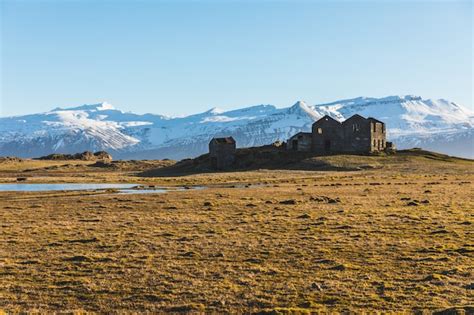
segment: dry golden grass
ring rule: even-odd
[[[457,308],[467,313],[473,312],[474,218],[473,163],[468,161],[440,161],[427,158],[398,156],[404,163],[384,157],[359,159],[358,164],[377,163],[384,168],[350,172],[265,171],[192,175],[176,178],[138,178],[127,172],[115,171],[91,173],[85,180],[144,182],[169,185],[208,185],[207,189],[157,194],[125,195],[78,192],[22,193],[0,193],[0,309],[7,312],[38,311],[43,313],[56,311],[119,312],[256,312],[291,313],[363,311],[429,311]],[[34,180],[39,181],[63,181],[62,175],[50,170]],[[332,163],[356,163],[343,157],[328,157]],[[3,181],[13,181],[6,172],[2,172]],[[65,177],[80,180],[72,173]]]
[[[36,183],[76,183],[127,182],[132,179],[129,177],[146,170],[159,168],[172,165],[176,162],[171,160],[129,161],[114,161],[107,167],[99,167],[95,166],[96,161],[87,161],[75,160],[63,161],[26,159],[21,161],[2,161],[0,158],[0,182],[7,183],[16,182],[18,177],[25,177],[27,182]],[[144,181],[136,178],[131,181],[139,182]]]

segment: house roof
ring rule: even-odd
[[[344,121],[342,124],[344,124],[351,121],[355,119],[360,119],[366,121],[367,121],[367,118],[364,117],[358,114],[355,114],[353,115]]]
[[[352,118],[358,118],[367,119],[361,115],[357,114],[355,114],[353,115],[347,119],[345,120],[348,120]]]
[[[213,141],[220,144],[235,144],[235,141],[233,137],[223,137],[219,138],[214,138],[210,141],[213,142]]]
[[[314,124],[312,125],[317,124],[324,121],[329,121],[327,120],[333,121],[339,124],[342,124],[337,120],[328,115],[325,115],[314,123],[312,123]]]
[[[372,117],[370,117],[367,119],[373,121],[378,122],[383,124],[385,123],[381,121]]]
[[[343,122],[343,124],[354,119],[359,118],[367,121],[371,121],[378,122],[383,124],[385,123],[372,117],[370,117],[366,118],[358,114],[354,114]]]
[[[312,134],[311,132],[299,132],[294,135],[290,137],[290,139],[296,137],[300,135],[307,136],[309,137],[313,135]]]

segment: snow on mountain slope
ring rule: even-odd
[[[375,117],[386,122],[391,138],[396,138],[403,135],[424,134],[423,135],[456,130],[469,130],[474,124],[474,113],[452,102],[445,100],[424,100],[420,97],[412,96],[391,96],[382,99],[368,98],[358,98],[313,106],[316,110],[342,120],[346,119],[356,113],[366,117]]]
[[[215,136],[232,135],[237,141],[239,147],[254,146],[268,144],[278,140],[285,140],[299,131],[310,131],[312,122],[327,114],[341,121],[356,113],[369,117],[374,117],[386,122],[389,134],[389,139],[395,141],[399,148],[420,146],[425,148],[463,156],[474,157],[473,146],[473,138],[474,114],[467,109],[446,100],[427,100],[413,96],[391,96],[384,98],[358,98],[311,106],[301,101],[288,108],[277,108],[271,105],[260,105],[229,111],[224,111],[214,108],[203,113],[182,117],[172,117],[150,114],[140,115],[123,112],[106,103],[87,105],[67,109],[57,108],[49,112],[24,116],[0,118],[0,155],[37,156],[56,152],[71,153],[87,150],[108,150],[117,157],[128,158],[172,158],[177,159],[195,156],[206,152],[209,140]]]
[[[140,142],[140,140],[121,132],[124,127],[118,122],[104,119],[108,116],[98,113],[107,110],[113,110],[109,104],[104,103],[79,107],[66,110],[58,108],[50,112],[40,114],[17,117],[0,118],[0,151],[3,155],[7,153],[23,156],[27,156],[55,152],[73,153],[83,149],[98,150],[119,150],[128,148]]]

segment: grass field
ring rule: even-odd
[[[124,182],[163,185],[204,185],[206,189],[154,194],[123,195],[112,193],[77,192],[17,193],[0,192],[0,312],[82,312],[183,312],[292,313],[364,311],[395,312],[437,311],[446,310],[468,314],[474,312],[474,195],[474,162],[437,155],[408,153],[385,157],[334,156],[323,158],[325,162],[340,168],[360,169],[356,171],[257,170],[246,172],[208,173],[176,177],[140,177],[140,172],[163,165],[162,162],[131,163],[108,169],[95,169],[85,162],[66,165],[43,161],[27,161],[0,166],[0,182],[15,182],[17,177],[28,176],[28,182]]]

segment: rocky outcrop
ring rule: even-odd
[[[23,159],[16,157],[10,157],[6,156],[8,157],[0,157],[0,163],[7,163],[22,162],[23,160]]]
[[[73,154],[52,154],[38,158],[40,160],[75,160],[90,161],[94,161],[111,162],[113,158],[110,154],[104,151],[99,151],[94,153],[89,151],[85,151],[85,152]]]

